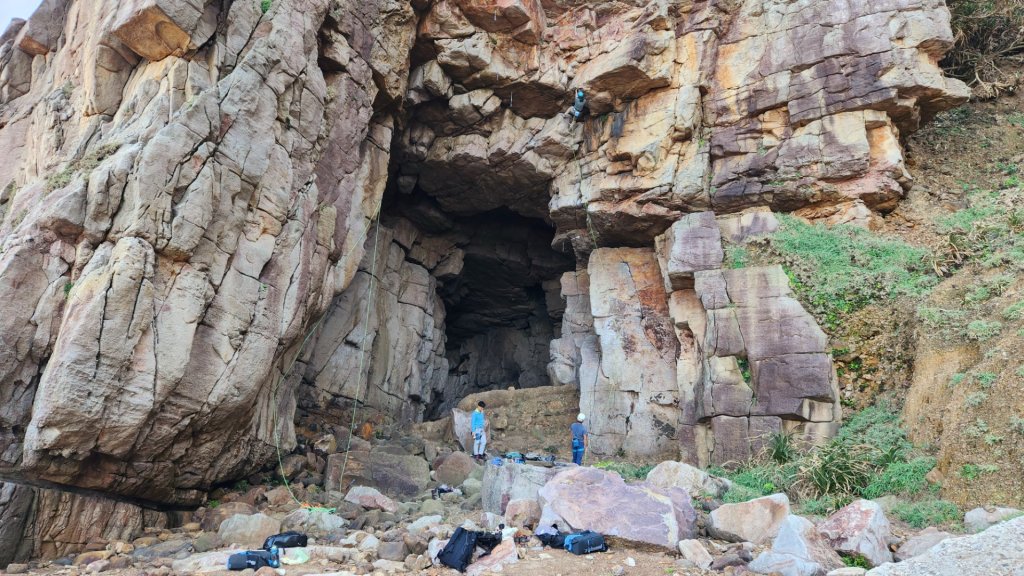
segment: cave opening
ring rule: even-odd
[[[406,227],[411,224],[420,235],[406,255],[414,262],[440,260],[431,271],[438,305],[443,308],[443,366],[448,369],[444,377],[434,379],[429,391],[410,394],[410,401],[423,403],[422,420],[438,419],[469,394],[487,390],[536,387],[550,384],[547,368],[551,341],[560,335],[564,303],[560,295],[560,275],[574,268],[574,258],[553,248],[555,229],[545,219],[526,215],[503,206],[488,210],[447,213],[433,197],[418,189],[407,195],[390,188],[381,211],[381,226]],[[425,255],[431,247],[438,252],[431,257]]]

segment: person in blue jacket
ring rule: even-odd
[[[577,421],[570,426],[572,437],[572,450],[573,464],[582,465],[584,455],[588,442],[588,431],[583,423],[585,419],[585,415],[581,413],[577,416]]]
[[[489,423],[484,410],[486,406],[485,402],[479,401],[471,417],[471,430],[473,437],[473,458],[482,461],[487,457],[485,452],[489,427]]]

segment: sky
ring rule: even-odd
[[[19,18],[26,19],[35,9],[40,4],[40,0],[0,0],[0,34],[5,30],[13,18]]]

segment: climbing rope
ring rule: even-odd
[[[275,424],[274,439],[280,474],[283,484],[292,500],[304,508],[314,511],[332,513],[337,509],[314,506],[298,499],[291,487],[284,469],[281,447],[281,432],[280,419],[278,411],[280,384],[280,380],[275,387],[272,419]],[[368,368],[364,376],[366,348],[365,343],[367,330],[364,328],[363,340],[360,351],[360,360],[359,369],[356,375],[356,392],[353,396],[353,410],[350,423],[350,428],[341,473],[339,477],[339,486],[343,485],[343,480],[347,465],[356,419],[359,402],[359,392],[361,380],[366,379],[366,389],[364,394],[368,394],[369,385],[368,378]],[[371,264],[369,283],[366,296],[366,305],[363,318],[369,323],[369,306],[374,297],[374,286],[378,254],[380,223],[379,219],[380,211],[383,201],[383,196],[374,211],[374,216],[370,219],[370,223],[375,226],[373,254]],[[319,318],[307,334],[299,348],[299,350],[285,374],[289,374],[302,351],[323,320],[325,314]],[[355,250],[354,246],[343,258],[351,254]]]

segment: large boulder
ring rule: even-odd
[[[709,534],[719,539],[736,542],[748,541],[757,544],[765,544],[777,535],[780,527],[790,514],[789,498],[784,494],[775,494],[745,502],[732,504],[725,504],[712,511],[709,517],[707,528]]]
[[[482,484],[481,494],[483,510],[494,514],[503,515],[509,502],[513,500],[530,499],[536,499],[539,491],[546,483],[560,471],[566,468],[557,466],[549,468],[527,464],[506,463],[499,466],[489,463],[485,467]]]
[[[469,455],[464,452],[454,452],[444,457],[435,470],[435,480],[442,483],[455,487],[460,486],[470,475],[477,466],[478,466]]]
[[[346,501],[357,504],[368,509],[378,509],[390,512],[396,512],[398,508],[397,504],[391,499],[384,495],[379,491],[373,488],[362,486],[354,486],[348,492],[345,497]]]
[[[823,576],[826,572],[844,566],[843,561],[829,546],[809,520],[799,516],[789,515],[781,523],[777,534],[773,540],[771,549],[760,554],[748,565],[751,570],[764,574],[777,574],[781,576]]]
[[[222,523],[227,519],[237,514],[246,515],[251,515],[256,513],[255,507],[247,503],[236,501],[216,505],[218,506],[206,510],[201,523],[202,530],[210,532],[214,532],[218,531]]]
[[[837,511],[818,526],[818,530],[825,538],[833,549],[846,556],[858,556],[868,561],[872,567],[894,560],[889,548],[889,542],[892,537],[890,530],[890,524],[880,506],[874,502],[862,499],[857,500]]]
[[[413,497],[423,492],[430,481],[429,465],[423,457],[404,453],[398,454],[388,452],[386,448],[378,448],[372,451],[352,451],[347,454],[339,453],[328,456],[325,471],[325,490],[342,490],[347,486],[370,486],[389,496],[402,499]]]
[[[310,536],[320,537],[343,529],[347,523],[343,518],[327,511],[303,508],[298,508],[290,513],[281,521],[282,530],[294,530],[305,533]]]
[[[628,485],[618,474],[594,468],[580,467],[562,471],[549,481],[538,493],[542,509],[541,526],[557,523],[561,529],[585,529],[630,542],[657,546],[675,551],[680,540],[693,538],[696,532],[696,513],[691,504],[690,496],[681,488],[664,488],[647,484]]]
[[[260,512],[259,514],[247,515],[237,514],[224,521],[219,528],[218,535],[224,543],[238,544],[252,548],[257,548],[261,546],[267,537],[281,532],[281,522]]]
[[[894,553],[894,558],[898,563],[920,555],[926,552],[942,541],[954,537],[951,533],[939,530],[933,527],[928,527],[912,537],[906,539]]]
[[[979,507],[966,512],[964,518],[964,526],[970,532],[975,533],[983,531],[995,524],[1024,514],[1021,510],[1003,507]]]
[[[511,500],[506,508],[504,517],[506,525],[515,527],[528,526],[537,527],[542,511],[539,502],[535,499]]]
[[[886,564],[868,571],[868,576],[935,576],[1002,575],[1017,576],[1024,565],[1024,517],[1018,517],[993,526],[978,534],[944,540],[924,553],[903,562]]]
[[[659,464],[649,472],[646,478],[647,482],[653,485],[667,488],[676,487],[684,489],[693,497],[697,497],[704,493],[717,498],[726,492],[731,484],[728,480],[713,476],[698,468],[682,462],[672,461],[666,461]]]

